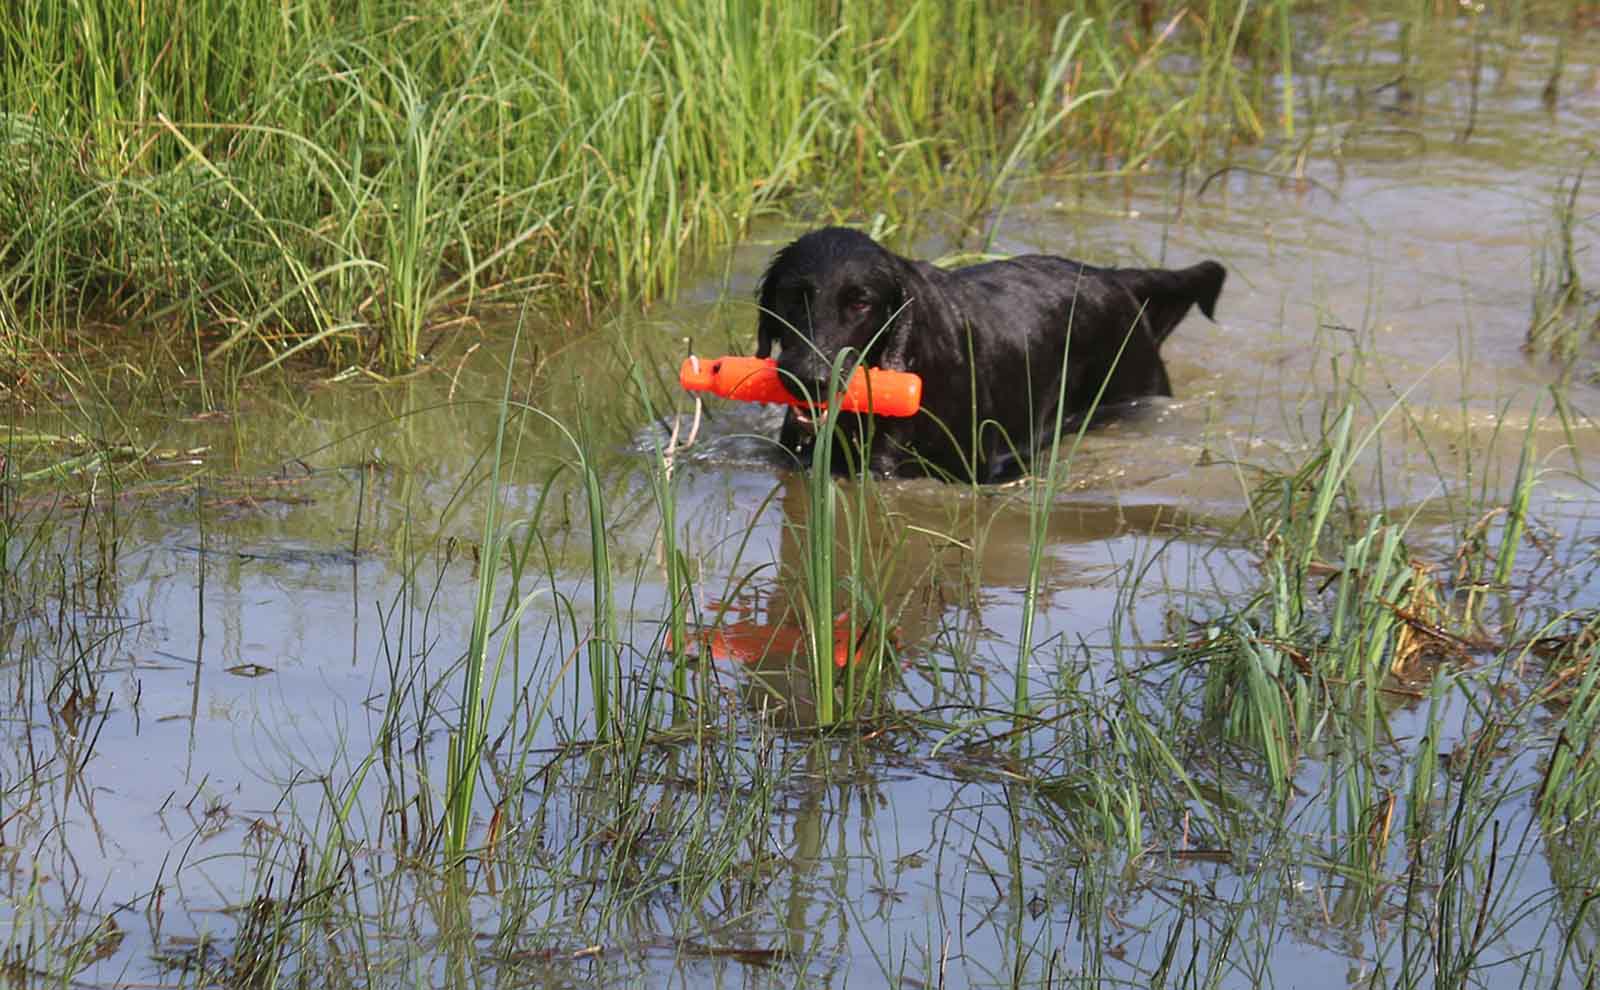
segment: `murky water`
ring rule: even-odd
[[[186,956],[200,935],[232,936],[272,843],[327,816],[326,788],[342,794],[371,750],[399,668],[448,685],[469,633],[499,393],[509,355],[505,325],[485,325],[480,347],[442,351],[435,370],[402,385],[247,390],[230,421],[123,412],[120,423],[143,443],[199,452],[202,482],[167,495],[96,488],[114,530],[57,529],[62,553],[84,554],[85,591],[41,590],[34,611],[5,617],[13,660],[1,820],[14,929],[75,903],[82,929],[110,916],[127,937],[78,975],[92,983],[178,980],[151,958]],[[1377,108],[1309,157],[1303,182],[1234,169],[1211,178],[1030,182],[995,228],[994,252],[1050,251],[1104,263],[1223,261],[1231,273],[1215,325],[1192,315],[1166,348],[1175,395],[1086,438],[1048,518],[1031,675],[1042,684],[1069,677],[1113,699],[1132,659],[1107,646],[1162,641],[1174,615],[1208,615],[1259,580],[1238,524],[1261,469],[1292,469],[1315,447],[1339,381],[1356,381],[1365,424],[1403,402],[1357,472],[1365,499],[1412,523],[1406,536],[1419,556],[1451,554],[1473,498],[1510,489],[1529,429],[1546,469],[1532,512],[1561,563],[1536,591],[1574,611],[1596,608],[1594,497],[1585,479],[1600,465],[1599,390],[1579,380],[1565,386],[1566,418],[1553,414],[1554,365],[1523,353],[1534,272],[1558,181],[1576,172],[1600,130],[1600,88],[1586,68],[1554,116],[1543,111],[1534,73],[1499,79],[1465,142],[1459,116]],[[739,875],[742,895],[680,916],[665,896],[610,924],[615,941],[591,964],[497,963],[529,978],[704,985],[968,986],[1063,979],[1095,961],[1103,978],[1143,985],[1179,933],[1184,957],[1227,967],[1221,985],[1246,986],[1267,971],[1283,986],[1342,987],[1369,979],[1393,915],[1344,902],[1334,870],[1302,849],[1258,848],[1176,860],[1189,821],[1147,821],[1149,858],[1108,888],[1087,879],[1109,854],[1064,824],[1073,814],[1013,782],[990,747],[881,739],[835,750],[784,730],[812,717],[806,675],[772,655],[755,668],[717,661],[735,763],[769,761],[772,810],[762,876]],[[753,281],[770,252],[795,230],[767,228],[667,305],[559,349],[524,344],[515,359],[513,392],[571,426],[585,419],[603,488],[611,564],[633,684],[662,635],[663,577],[650,426],[623,368],[631,354],[652,381],[666,381],[687,340],[703,355],[750,348]],[[874,536],[899,541],[873,592],[893,610],[903,675],[890,704],[909,711],[1010,706],[1029,564],[1031,488],[982,490],[911,481],[876,484],[863,504]],[[720,404],[675,467],[678,518],[701,619],[765,635],[793,618],[805,483],[766,453],[776,411]],[[571,658],[591,624],[590,546],[572,446],[546,422],[530,419],[501,488],[506,520],[527,519],[540,573],[554,578],[530,603],[497,715],[548,696],[551,715],[524,744],[535,752],[585,727],[587,691]],[[586,796],[605,790],[576,759],[544,782],[542,824],[508,840],[583,845]],[[377,839],[390,815],[371,778],[355,788],[354,833],[374,873],[396,866]],[[1515,915],[1490,956],[1560,950],[1545,908]],[[1528,856],[1511,882],[1533,899],[1556,887],[1546,857]],[[554,909],[531,930],[566,952],[583,926]],[[1420,735],[1427,708],[1407,701],[1390,718],[1396,739]],[[1320,794],[1333,765],[1308,759],[1294,777],[1303,794]],[[1224,948],[1213,925],[1272,931],[1268,941]],[[445,724],[411,724],[442,766]],[[934,230],[915,246],[928,257],[966,249]],[[58,679],[48,658],[80,649],[92,660]],[[666,780],[672,756],[651,755],[648,772]],[[1111,734],[1102,711],[1074,731]],[[1600,198],[1585,190],[1579,213],[1592,217]],[[434,970],[423,944],[409,972]]]

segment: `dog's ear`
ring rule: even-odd
[[[788,258],[789,250],[785,248],[775,253],[758,284],[757,291],[758,321],[758,342],[756,357],[764,359],[770,357],[774,345],[781,341],[783,324],[774,311],[776,274]]]
[[[914,345],[935,342],[940,335],[935,330],[941,325],[945,311],[944,298],[934,284],[946,274],[928,263],[891,255],[891,276],[895,289],[895,297],[889,300],[890,325],[879,346],[878,365],[899,370],[908,370]]]
[[[879,366],[897,370],[906,370],[919,305],[926,292],[926,281],[913,260],[886,252],[889,260],[886,273],[888,283],[893,286],[893,292],[886,295],[883,300],[887,325],[875,350],[874,363]]]
[[[781,337],[781,328],[777,319],[763,306],[758,321],[758,344],[755,356],[763,359],[770,357],[773,346]]]

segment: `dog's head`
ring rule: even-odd
[[[759,287],[758,357],[769,357],[775,343],[780,347],[779,367],[786,387],[798,397],[816,399],[827,395],[829,374],[836,357],[849,349],[846,371],[857,362],[888,367],[901,367],[915,279],[920,278],[911,264],[879,246],[869,236],[846,228],[830,227],[808,233],[777,252]]]

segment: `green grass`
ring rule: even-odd
[[[1329,77],[1361,91],[1390,83],[1364,70],[1383,13],[1340,2],[1295,10],[1284,0],[1261,10],[1229,0],[1194,6],[1090,0],[1063,15],[987,0],[976,4],[662,3],[502,6],[213,0],[145,8],[94,0],[74,7],[31,7],[0,27],[0,144],[20,167],[0,175],[0,351],[27,367],[83,322],[129,325],[161,339],[183,366],[228,359],[237,374],[301,357],[401,372],[436,350],[442,325],[488,300],[534,296],[557,315],[590,314],[607,302],[671,294],[685,264],[736,238],[764,213],[841,213],[863,202],[909,233],[933,199],[986,238],[1020,177],[1058,170],[1133,170],[1155,162],[1225,162],[1251,146],[1300,175],[1309,149],[1353,111]],[[1578,13],[1559,3],[1471,17],[1470,44],[1455,44],[1459,26],[1423,5],[1394,5],[1403,37],[1400,79],[1423,104],[1455,100],[1444,87],[1462,67],[1511,57],[1509,33]],[[1347,66],[1327,57],[1344,48],[1367,52]],[[1357,141],[1365,122],[1336,138]]]
[[[1583,257],[1582,235],[1594,231],[1593,217],[1583,217],[1578,205],[1585,174],[1583,170],[1557,184],[1551,210],[1549,234],[1537,257],[1534,275],[1533,311],[1527,336],[1528,349],[1548,355],[1562,364],[1569,373],[1591,381],[1600,376],[1594,357],[1594,341],[1600,330],[1600,299],[1591,283],[1586,286],[1586,272],[1594,261]]]
[[[96,1],[77,8],[34,8],[0,26],[0,139],[19,168],[0,178],[0,309],[13,355],[86,318],[133,324],[187,345],[193,360],[239,354],[245,368],[261,369],[307,350],[330,362],[371,361],[402,371],[430,350],[429,325],[484,300],[547,289],[547,306],[590,311],[597,302],[670,293],[684,262],[734,238],[763,211],[836,201],[881,202],[893,221],[918,215],[893,194],[905,188],[954,191],[973,223],[1004,202],[1010,178],[1066,162],[1133,166],[1159,153],[1189,160],[1221,134],[1261,136],[1260,110],[1243,79],[1293,58],[1287,34],[1250,40],[1244,6],[1188,14],[1154,37],[1127,32],[1128,8],[1100,4],[1059,19],[1002,5],[752,3],[492,6],[301,3],[219,0],[149,9]],[[1171,103],[1174,83],[1160,68],[1166,54],[1195,54],[1212,70],[1194,96]],[[1233,56],[1248,41],[1264,52],[1237,65]]]

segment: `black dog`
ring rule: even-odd
[[[781,345],[779,368],[791,393],[803,398],[826,397],[833,359],[848,349],[849,362],[919,373],[923,380],[922,410],[910,419],[840,414],[832,468],[842,474],[858,470],[863,461],[874,472],[903,475],[930,474],[988,482],[1016,474],[1052,441],[1065,374],[1063,421],[1075,424],[1087,413],[1143,396],[1172,394],[1158,348],[1193,304],[1210,318],[1227,272],[1212,260],[1181,270],[1097,268],[1059,257],[1031,255],[949,271],[895,255],[857,231],[832,226],[806,234],[776,253],[759,286],[758,357]],[[810,416],[791,409],[780,433],[780,444],[801,458],[809,458],[815,427]]]

